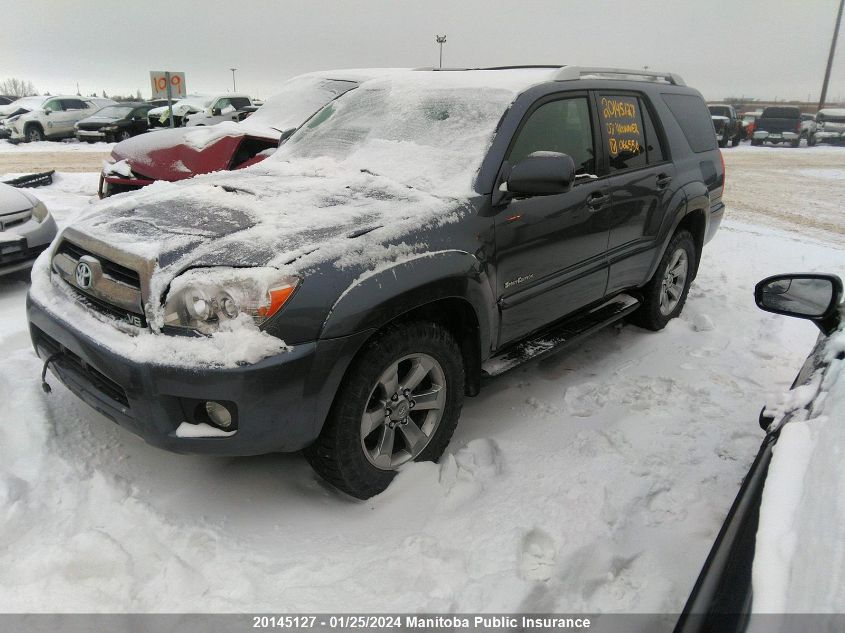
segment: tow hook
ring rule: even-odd
[[[41,378],[41,387],[44,392],[49,394],[52,390],[50,385],[46,381],[46,374],[49,364],[57,358],[63,354],[60,352],[55,352],[48,357],[45,362],[42,369]]]

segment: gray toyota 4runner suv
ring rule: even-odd
[[[172,451],[237,455],[302,450],[319,475],[352,496],[367,498],[385,489],[401,465],[411,460],[438,460],[454,432],[465,396],[477,395],[485,378],[551,352],[624,317],[645,328],[658,331],[681,312],[705,245],[722,221],[724,169],[705,101],[676,75],[628,70],[560,66],[409,72],[364,83],[319,111],[268,160],[240,172],[219,172],[103,200],[61,234],[36,265],[27,304],[32,342],[48,368],[78,397],[149,443]]]

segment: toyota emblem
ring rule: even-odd
[[[87,289],[91,286],[93,274],[89,265],[84,262],[79,262],[76,268],[75,273],[76,283],[79,288]]]

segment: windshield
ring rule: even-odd
[[[266,103],[242,123],[246,127],[264,127],[283,131],[299,127],[303,122],[329,102],[343,94],[355,88],[358,84],[352,81],[344,81],[314,77],[298,77],[285,83],[280,92],[267,99]]]
[[[124,118],[130,115],[134,108],[133,106],[106,106],[97,112],[96,115],[98,116],[116,119]]]
[[[730,108],[723,106],[709,106],[709,108],[711,115],[719,116],[730,117]]]
[[[395,78],[367,82],[350,94],[326,106],[289,139],[274,156],[274,160],[318,159],[344,162],[347,169],[366,170],[412,187],[437,193],[458,192],[465,193],[471,190],[473,181],[491,141],[498,122],[515,96],[515,91],[504,87],[462,85],[462,77],[442,74],[438,77],[416,77],[412,80]]]

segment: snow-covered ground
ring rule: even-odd
[[[729,217],[707,248],[684,315],[658,334],[627,326],[608,329],[566,352],[516,370],[488,383],[479,397],[467,400],[455,437],[440,464],[409,464],[385,493],[366,502],[352,502],[323,485],[298,454],[238,459],[175,455],[150,447],[85,406],[54,379],[52,395],[42,394],[38,380],[41,364],[30,349],[24,312],[27,283],[20,278],[0,280],[0,400],[5,410],[0,442],[0,611],[498,611],[556,611],[679,612],[763,435],[756,420],[761,406],[789,386],[818,333],[810,323],[763,313],[754,306],[751,288],[764,275],[792,271],[843,271],[845,254],[841,247],[843,223],[813,229],[811,238],[793,222],[788,232],[771,227],[783,220],[743,210],[739,221]],[[779,178],[779,163],[768,179],[771,204],[787,212],[798,198],[808,205],[844,181],[825,177]],[[65,223],[96,189],[96,174],[59,174],[54,186],[35,190]],[[799,150],[727,149],[729,204],[751,199],[740,170],[767,170],[767,157],[778,151],[800,158]],[[825,148],[833,167],[797,164],[799,169],[845,170],[845,152]],[[760,162],[732,168],[752,155]]]
[[[22,154],[34,152],[55,152],[59,151],[80,152],[110,152],[115,143],[97,142],[93,143],[81,142],[75,139],[66,139],[62,141],[45,141],[13,144],[7,140],[0,140],[0,153],[17,153]]]

